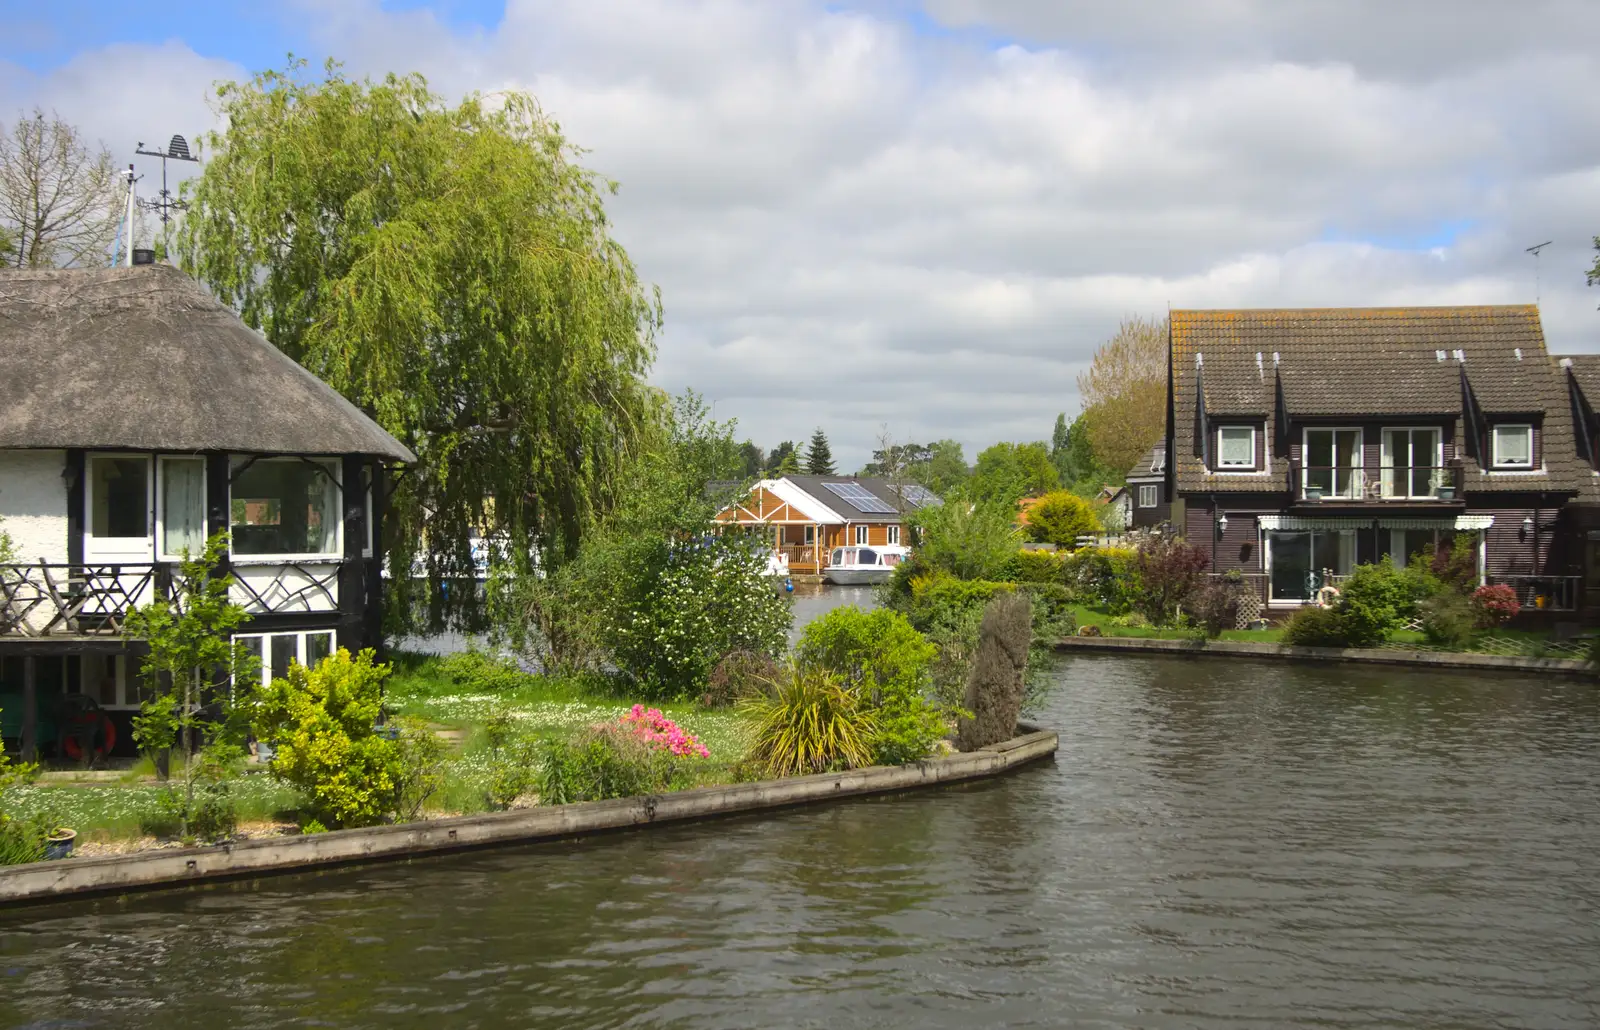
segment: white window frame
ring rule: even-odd
[[[1530,423],[1497,423],[1491,429],[1491,443],[1492,467],[1498,469],[1530,470],[1534,468],[1534,426]],[[1500,438],[1502,430],[1523,430],[1526,434],[1528,459],[1524,462],[1515,462],[1504,460],[1501,454]]]
[[[331,475],[339,497],[332,513],[334,520],[333,548],[329,551],[294,554],[238,554],[232,544],[234,484],[230,481],[228,500],[228,525],[230,533],[230,559],[236,564],[288,564],[334,562],[342,560],[344,556],[343,535],[344,526],[343,503],[342,461],[323,457],[272,456],[258,458],[251,462],[252,466],[267,463],[313,463],[331,467]],[[230,465],[231,476],[236,478],[239,469],[253,457],[249,455],[234,455]]]
[[[1365,436],[1363,426],[1308,426],[1302,428],[1301,453],[1301,496],[1304,497],[1309,484],[1309,477],[1312,470],[1309,461],[1309,436],[1312,432],[1345,433],[1352,432],[1356,434],[1357,443],[1353,454],[1354,460],[1349,467],[1353,473],[1351,479],[1353,492],[1340,494],[1337,490],[1337,476],[1330,475],[1331,490],[1324,496],[1339,500],[1359,500],[1365,496]],[[1337,454],[1335,437],[1333,454]]]
[[[870,546],[870,527],[867,525],[857,525],[855,528],[855,546]]]
[[[201,467],[201,488],[202,550],[205,540],[211,535],[207,531],[206,499],[209,495],[207,463],[202,455],[170,454],[156,456],[155,509],[155,547],[159,560],[173,562],[182,560],[182,555],[164,550],[166,514],[165,491],[166,468],[169,463],[175,461],[198,462]]]
[[[365,476],[364,503],[365,508],[364,519],[365,538],[361,554],[363,558],[372,558],[374,553],[375,528],[373,522],[373,504],[374,470],[369,465]]]
[[[1253,425],[1220,425],[1216,431],[1216,467],[1217,471],[1252,472],[1257,471],[1258,445],[1258,429]],[[1242,430],[1250,434],[1251,456],[1248,463],[1232,463],[1224,461],[1223,452],[1223,434],[1230,431]]]
[[[1158,504],[1158,486],[1154,484],[1141,484],[1138,488],[1139,493],[1137,505],[1141,508],[1155,508]]]
[[[900,525],[890,525],[886,527],[886,537],[888,545],[899,545],[900,541]]]
[[[261,666],[258,672],[258,684],[263,686],[271,682],[271,651],[270,640],[276,638],[295,638],[296,642],[294,660],[300,664],[305,665],[308,646],[308,638],[312,636],[325,635],[329,637],[329,655],[335,653],[338,648],[337,632],[330,628],[272,632],[238,633],[233,635],[232,642],[239,643],[248,639],[258,639],[262,641]]]
[[[151,465],[154,456],[149,452],[91,452],[86,454],[82,478],[83,486],[82,535],[85,563],[90,564],[114,564],[120,562],[135,564],[153,564],[158,544],[155,507],[156,501],[155,469]],[[146,508],[147,534],[143,537],[99,537],[94,535],[94,461],[101,460],[143,460],[146,464]],[[136,555],[134,541],[144,541],[146,546]]]
[[[1444,469],[1444,447],[1445,433],[1443,427],[1426,425],[1401,425],[1397,426],[1383,426],[1380,431],[1379,450],[1379,488],[1381,498],[1385,500],[1427,500],[1437,498],[1437,488],[1432,485],[1434,474],[1442,474]],[[1385,450],[1391,433],[1411,434],[1420,431],[1430,431],[1436,436],[1428,492],[1418,496],[1410,491],[1409,478],[1404,493],[1393,489],[1397,469],[1403,466],[1385,465]],[[1387,469],[1389,476],[1388,482],[1384,482],[1384,473]],[[1406,465],[1408,470],[1414,466]]]

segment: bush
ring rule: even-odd
[[[1065,585],[1066,555],[1061,552],[1037,550],[1021,550],[1007,560],[1000,572],[1000,579],[1009,582]]]
[[[484,727],[488,772],[484,793],[485,807],[491,811],[505,810],[535,787],[540,757],[539,744],[534,738],[518,733],[514,719],[503,709],[492,713]]]
[[[1080,549],[1065,557],[1065,582],[1078,596],[1089,599],[1112,615],[1124,614],[1130,610],[1135,591],[1133,567],[1134,551],[1126,548],[1093,547]]]
[[[958,723],[957,746],[961,751],[974,751],[1014,736],[1024,697],[1025,680],[1033,634],[1031,605],[1026,597],[1008,593],[995,598],[985,611],[979,631],[979,641],[965,693],[965,706],[970,713]]]
[[[521,668],[516,661],[506,656],[490,654],[474,649],[445,656],[439,663],[440,672],[455,686],[467,692],[478,693],[492,693],[509,692],[527,685],[536,678]]]
[[[671,783],[674,761],[669,753],[652,747],[637,735],[617,723],[589,727],[570,739],[546,742],[539,781],[541,804],[563,804],[641,796],[665,791]]]
[[[741,699],[761,692],[779,675],[779,667],[772,657],[760,652],[741,650],[725,654],[710,674],[707,690],[699,699],[702,707],[719,708],[731,706]]]
[[[0,749],[0,865],[22,864],[43,859],[47,837],[52,827],[52,819],[43,813],[30,817],[20,817],[8,813],[14,810],[7,795],[14,789],[30,785],[37,776],[38,768],[35,764],[13,763]]]
[[[1015,505],[1010,501],[975,504],[955,496],[940,504],[919,508],[911,517],[913,544],[919,557],[930,569],[967,580],[992,580],[999,576],[1006,563],[1020,551],[1024,537],[1015,522]]]
[[[307,812],[313,819],[333,828],[376,824],[397,810],[401,785],[400,745],[377,735],[373,729],[382,705],[382,684],[391,667],[375,663],[372,650],[364,650],[355,659],[343,648],[311,669],[291,663],[289,675],[265,687],[257,713],[256,734],[276,750],[270,766],[272,776],[297,788],[307,800]]]
[[[847,688],[860,694],[864,706],[873,714],[877,731],[871,742],[874,761],[879,764],[902,764],[924,758],[948,731],[946,714],[927,697],[936,650],[902,614],[884,608],[868,612],[848,607],[835,609],[808,625],[796,647],[796,660],[804,669],[828,671]]]
[[[1045,494],[1029,507],[1025,516],[1028,534],[1035,541],[1055,544],[1066,549],[1075,549],[1079,535],[1093,535],[1101,529],[1100,523],[1092,504],[1087,500],[1067,490],[1058,490]]]
[[[1336,609],[1307,605],[1296,610],[1285,624],[1283,632],[1283,643],[1295,646],[1326,647],[1342,648],[1350,646],[1343,620]]]
[[[996,595],[1016,589],[1014,584],[991,581],[957,579],[945,573],[919,579],[913,582],[910,603],[905,613],[914,628],[923,633],[937,633],[963,624],[974,612],[979,614]]]
[[[780,777],[867,766],[873,762],[872,743],[880,731],[875,718],[859,694],[825,669],[790,665],[770,692],[740,701],[738,709],[752,721],[752,745],[746,758],[768,777]]]
[[[1168,626],[1176,621],[1179,610],[1188,607],[1204,581],[1209,559],[1205,552],[1182,538],[1167,534],[1151,534],[1142,538],[1134,552],[1132,568],[1137,584],[1130,603],[1156,626]]]
[[[1428,642],[1436,646],[1454,649],[1463,649],[1470,644],[1477,626],[1478,615],[1470,599],[1452,591],[1445,591],[1425,601],[1421,606],[1421,616],[1423,632]]]
[[[1203,628],[1207,637],[1215,640],[1224,630],[1233,628],[1237,625],[1238,615],[1245,586],[1241,580],[1231,580],[1221,577],[1211,577],[1209,581],[1201,588],[1191,602],[1192,613],[1196,622]]]
[[[1373,564],[1358,565],[1342,587],[1335,606],[1341,617],[1350,647],[1374,647],[1386,641],[1391,631],[1400,627],[1415,614],[1421,591],[1427,588],[1418,576],[1396,570],[1387,560]]]
[[[1513,588],[1502,584],[1481,586],[1472,594],[1472,604],[1477,617],[1477,623],[1480,628],[1492,628],[1503,626],[1520,612],[1520,604]]]
[[[447,744],[418,720],[407,718],[399,720],[400,733],[397,738],[397,759],[393,774],[396,785],[396,815],[400,820],[413,821],[421,818],[427,802],[443,788],[445,780]]]

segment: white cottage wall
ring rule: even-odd
[[[65,466],[65,452],[60,450],[0,451],[0,527],[12,538],[17,562],[36,563],[42,559],[51,563],[65,563],[68,558],[67,492],[62,473]]]

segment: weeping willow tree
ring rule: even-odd
[[[425,581],[396,576],[398,610],[414,612],[417,587],[427,583],[429,622],[455,621],[472,592],[441,589],[443,583],[473,575],[472,538],[488,538],[497,571],[521,574],[558,567],[574,554],[586,526],[608,509],[619,488],[618,473],[661,414],[662,401],[645,382],[660,322],[659,294],[642,286],[625,250],[612,239],[603,201],[617,187],[576,163],[577,151],[527,93],[476,95],[450,107],[417,75],[352,82],[330,61],[319,81],[293,60],[285,70],[218,87],[217,106],[228,128],[204,137],[205,170],[186,192],[192,205],[178,241],[182,264],[289,356],[331,384],[419,454],[420,465],[399,477],[391,502],[386,548],[393,569],[426,568]]]

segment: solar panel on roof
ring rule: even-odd
[[[845,482],[822,483],[824,488],[856,507],[860,511],[870,513],[892,513],[896,510],[893,505],[888,504],[858,484]]]
[[[900,488],[901,495],[907,502],[919,507],[927,505],[940,503],[940,499],[927,488],[917,484],[911,484]]]

